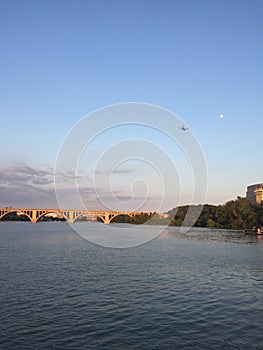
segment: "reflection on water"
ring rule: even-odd
[[[184,238],[194,240],[202,240],[200,241],[210,240],[220,242],[229,242],[242,244],[259,243],[263,243],[263,235],[255,235],[245,234],[245,232],[241,230],[240,231],[234,230],[215,229],[203,228],[191,228],[186,232],[182,232],[181,228],[168,227],[163,234],[163,236],[170,237],[176,235],[181,238]]]
[[[261,237],[246,235],[242,232],[235,231],[200,229],[191,229],[184,234],[180,228],[169,227],[157,238],[146,244],[137,247],[124,249],[109,249],[92,244],[78,235],[65,223],[0,223],[0,301],[1,305],[0,322],[0,348],[11,349],[132,349],[262,349],[263,339],[262,326],[263,298],[263,246]],[[105,227],[94,223],[92,235],[102,231],[106,233]]]

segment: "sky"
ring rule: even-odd
[[[263,182],[261,151],[262,147],[263,107],[263,2],[259,0],[188,0],[184,1],[128,0],[62,0],[53,1],[49,0],[0,0],[0,38],[1,42],[0,69],[0,113],[1,121],[0,206],[27,207],[58,207],[55,191],[55,185],[63,192],[71,208],[76,208],[78,202],[70,201],[73,181],[78,183],[80,195],[87,208],[96,209],[102,207],[132,209],[166,211],[180,204],[190,204],[192,196],[194,175],[191,162],[179,145],[171,142],[161,131],[138,125],[124,125],[98,135],[82,153],[77,168],[61,169],[54,185],[54,176],[58,155],[66,138],[84,117],[90,115],[89,123],[100,122],[100,118],[93,112],[115,104],[133,102],[157,106],[176,115],[189,130],[176,130],[197,141],[205,160],[207,175],[207,193],[203,203],[222,204],[239,196],[244,197],[247,185]],[[137,149],[143,147],[138,139],[150,142],[156,155],[161,150],[170,157],[175,165],[174,171],[162,164],[152,165],[138,158]],[[121,153],[122,144],[117,144],[137,137],[137,145],[131,142],[129,150],[135,150],[135,156],[114,165],[104,161],[97,170],[95,166],[110,146],[111,151],[107,159],[114,159],[114,152]],[[163,186],[166,186],[167,196],[163,199]],[[111,173],[112,189],[107,185]],[[124,115],[123,124],[128,121]]]

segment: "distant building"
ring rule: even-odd
[[[261,184],[257,184],[251,185],[247,187],[246,198],[248,200],[253,204],[260,203],[263,201],[263,183],[259,183]]]
[[[169,216],[169,214],[165,213],[160,213],[158,214],[159,218],[164,219],[168,218]]]

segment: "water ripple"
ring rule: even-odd
[[[101,248],[91,244],[74,235],[67,225],[49,223],[45,225],[0,225],[1,253],[0,275],[1,279],[0,296],[1,305],[0,324],[0,349],[58,349],[197,349],[262,349],[263,337],[261,326],[263,307],[262,297],[263,273],[263,258],[262,243],[258,241],[249,242],[250,238],[244,237],[241,232],[212,231],[197,229],[185,234],[178,233],[176,229],[170,227],[165,235],[141,247],[119,250]]]

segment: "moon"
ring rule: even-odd
[[[224,114],[221,113],[219,116],[222,120],[224,118]]]

